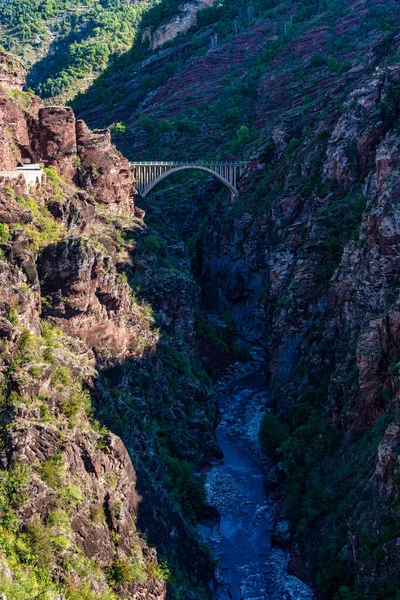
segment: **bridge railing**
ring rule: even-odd
[[[194,165],[201,166],[199,165],[220,166],[247,166],[248,162],[244,161],[226,162],[200,161],[138,161],[136,162],[130,162],[130,165],[135,166],[175,166],[190,165]]]

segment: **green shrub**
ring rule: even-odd
[[[40,376],[41,372],[41,368],[38,366],[32,366],[31,368],[30,366],[29,372],[31,376],[36,378]]]
[[[195,127],[194,122],[188,119],[184,119],[176,122],[176,127],[177,131],[181,133],[185,133],[194,131]]]
[[[54,166],[49,166],[51,167],[45,167],[43,170],[46,175],[48,180],[53,184],[60,184],[62,180],[57,170]]]
[[[162,134],[163,133],[170,131],[172,128],[173,127],[171,121],[170,121],[166,119],[162,119],[159,124],[159,130]]]
[[[145,132],[149,134],[150,134],[154,131],[156,126],[154,122],[150,117],[144,116],[140,119],[140,124]]]
[[[91,507],[90,513],[90,517],[93,522],[104,522],[105,520],[105,513],[104,509],[102,505],[95,505]]]
[[[43,481],[49,486],[55,489],[61,488],[63,482],[64,470],[64,463],[62,453],[58,452],[43,462],[39,469],[40,474]]]
[[[42,400],[42,402],[39,409],[40,411],[40,417],[43,422],[49,422],[51,419],[51,413],[46,403],[47,399]]]
[[[49,322],[42,320],[41,325],[41,330],[42,336],[45,340],[48,346],[53,347],[59,347],[59,337],[62,333],[60,329]]]
[[[50,383],[52,387],[61,386],[66,386],[71,384],[71,380],[70,373],[68,367],[64,366],[62,367],[58,367],[53,371]]]
[[[41,566],[50,567],[54,561],[54,556],[50,531],[46,528],[40,520],[37,520],[27,525],[24,539],[25,540],[30,552],[25,554],[23,560],[30,564]]]
[[[342,74],[347,72],[348,71],[352,68],[352,64],[351,61],[347,60],[346,60],[339,64],[338,68],[338,72]]]
[[[54,548],[59,551],[62,552],[69,549],[71,545],[71,541],[67,536],[63,535],[58,535],[60,536],[55,536],[51,538]]]
[[[312,56],[310,62],[312,66],[316,67],[325,66],[327,63],[327,58],[322,55],[319,52],[315,52]]]
[[[52,218],[53,217],[40,215],[41,216],[35,217],[32,224],[24,224],[20,225],[29,241],[31,242],[32,246],[35,250],[40,251],[48,245],[59,241],[63,230],[62,225]]]
[[[194,37],[191,42],[192,47],[194,50],[198,50],[199,49],[205,45],[205,42],[203,38],[199,36],[200,37]]]
[[[146,564],[146,572],[149,579],[161,579],[165,581],[169,580],[171,576],[171,572],[166,562],[161,561],[157,564],[152,562]]]
[[[334,600],[361,600],[360,595],[352,591],[346,586],[341,586],[339,589],[337,594],[335,595]]]
[[[135,581],[143,584],[147,579],[146,570],[138,563],[132,563],[119,559],[112,563],[108,570],[109,579],[112,584],[121,585]]]
[[[16,461],[9,470],[0,470],[0,514],[7,511],[10,508],[17,508],[23,505],[26,499],[25,495],[21,489],[28,479],[29,471],[26,467],[24,467]]]
[[[19,341],[19,349],[22,354],[27,353],[31,348],[35,340],[35,336],[33,334],[32,335],[28,329],[24,328],[22,331]]]
[[[61,490],[60,495],[67,503],[74,506],[82,502],[83,498],[83,493],[79,490],[77,486],[73,484],[69,484],[69,485],[65,487]]]
[[[9,322],[15,325],[17,325],[19,322],[18,314],[16,308],[13,306],[11,306],[8,313],[7,318]]]
[[[286,426],[279,421],[271,411],[267,410],[264,415],[261,425],[260,432],[260,441],[263,447],[270,456],[275,460],[277,460],[279,456],[279,450],[282,445],[288,438],[289,432]]]
[[[133,580],[133,576],[131,566],[128,562],[121,560],[116,560],[109,568],[109,577],[112,582],[116,584],[123,584],[131,582]]]
[[[77,416],[80,412],[88,403],[87,392],[75,391],[71,394],[63,401],[62,406],[63,413],[67,416],[71,423],[74,424]],[[90,405],[90,398],[89,403]]]
[[[54,364],[54,358],[52,348],[48,347],[44,349],[43,354],[43,358],[46,362],[50,364]]]
[[[89,581],[77,583],[74,581],[67,584],[63,590],[66,600],[117,600],[117,598],[114,594],[109,588],[99,593],[92,590],[91,582]]]
[[[168,458],[166,471],[164,479],[167,488],[172,494],[175,500],[180,507],[185,517],[193,524],[201,517],[206,498],[204,483],[204,478],[200,478],[195,476],[192,465],[185,460],[181,460],[177,458]]]
[[[126,133],[128,129],[126,124],[125,124],[121,122],[116,122],[118,123],[112,123],[109,127],[110,132],[116,134],[122,134]]]
[[[237,153],[241,152],[245,146],[254,141],[258,138],[258,132],[254,127],[250,128],[247,126],[241,126],[237,133],[236,139],[234,141],[231,146],[232,152]]]
[[[141,246],[153,254],[159,252],[160,248],[161,248],[161,244],[159,240],[156,236],[152,235],[147,235],[141,242]]]
[[[224,114],[222,120],[225,125],[230,126],[238,125],[240,121],[241,117],[241,111],[239,107],[235,107],[227,110]]]
[[[8,242],[11,238],[11,234],[9,228],[9,226],[5,223],[0,223],[0,244],[2,244]]]
[[[25,401],[23,397],[17,392],[17,391],[13,390],[9,393],[8,402],[10,406],[16,406],[24,403]]]
[[[66,511],[60,508],[48,513],[47,519],[47,523],[51,526],[57,527],[62,531],[71,531],[71,522],[69,517]]]
[[[17,196],[16,199],[17,202],[30,210],[30,211],[34,217],[39,217],[41,213],[39,206],[36,203],[33,199],[29,197]]]

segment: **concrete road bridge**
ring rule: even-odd
[[[232,200],[240,194],[237,186],[240,178],[243,174],[248,163],[246,162],[184,162],[139,162],[131,163],[136,181],[136,188],[143,198],[159,183],[171,174],[188,169],[195,169],[209,173],[224,184],[231,192]]]

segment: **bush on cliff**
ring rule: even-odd
[[[54,555],[50,530],[39,520],[35,520],[26,527],[25,541],[29,551],[24,553],[24,561],[28,564],[41,565],[46,567],[50,567],[54,560]]]
[[[263,418],[260,430],[260,441],[263,447],[270,456],[275,460],[279,459],[280,454],[279,450],[283,444],[288,439],[289,433],[288,428],[283,423],[282,424],[272,412],[267,410]]]
[[[135,581],[139,583],[144,583],[147,579],[147,573],[140,563],[132,561],[117,559],[111,565],[108,572],[110,583],[117,586],[129,583]]]
[[[205,491],[202,479],[195,476],[193,467],[185,460],[181,460],[177,458],[167,458],[167,470],[164,478],[167,489],[171,492],[186,519],[194,525],[201,516],[206,501]]]
[[[45,483],[54,489],[57,489],[61,487],[63,481],[64,469],[64,463],[63,458],[61,453],[56,453],[48,459],[41,464],[40,469],[40,473],[42,478]]]

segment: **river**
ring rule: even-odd
[[[223,460],[212,466],[207,475],[206,484],[208,503],[218,509],[220,520],[204,520],[199,526],[200,535],[210,547],[217,561],[216,582],[213,595],[215,600],[311,600],[313,595],[309,587],[297,578],[287,573],[289,555],[284,550],[271,547],[271,535],[274,523],[275,502],[268,497],[263,484],[266,473],[258,443],[258,433],[266,399],[265,379],[262,372],[256,370],[239,377],[228,380],[219,385],[218,391],[221,420],[216,433],[218,443],[223,452]]]

